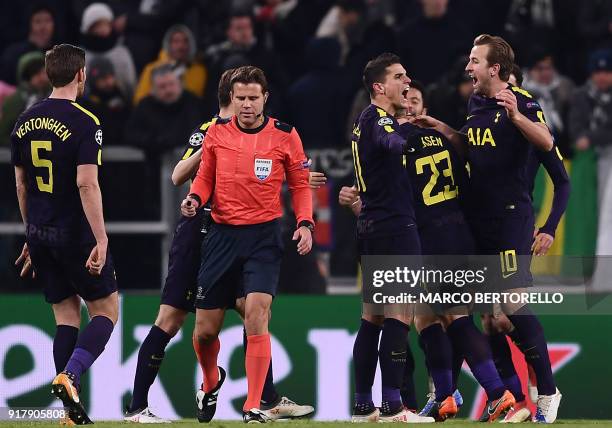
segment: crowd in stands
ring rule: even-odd
[[[158,193],[160,159],[168,152],[184,146],[192,130],[217,113],[217,82],[224,70],[247,64],[259,65],[268,76],[270,91],[267,113],[296,127],[301,135],[306,152],[322,149],[339,150],[347,148],[354,119],[369,102],[360,77],[367,61],[384,51],[399,53],[410,77],[425,84],[428,113],[459,129],[464,123],[472,82],[464,70],[474,37],[483,32],[503,36],[513,45],[524,80],[522,85],[541,103],[548,124],[564,156],[569,157],[588,150],[597,154],[600,193],[605,188],[612,165],[612,0],[178,0],[31,0],[22,2],[0,1],[0,147],[8,147],[13,126],[20,113],[51,92],[44,68],[44,52],[56,43],[70,43],[83,47],[87,53],[87,86],[85,96],[77,101],[101,119],[105,146],[130,146],[142,149],[147,157],[145,176],[153,194]],[[339,240],[335,240],[331,260],[348,254],[350,270],[354,265],[350,254]],[[158,218],[159,202],[152,201],[150,209],[145,218]],[[335,185],[350,184],[351,178],[348,172],[343,183],[337,180]],[[336,223],[335,234],[350,219]],[[352,229],[347,225],[346,234],[352,236]]]
[[[216,112],[216,83],[223,70],[246,64],[258,65],[266,72],[270,85],[269,113],[298,127],[306,149],[343,146],[357,109],[364,104],[360,73],[368,59],[387,50],[400,54],[411,78],[428,85],[429,113],[457,127],[461,126],[472,84],[463,69],[474,37],[483,32],[502,35],[515,47],[518,65],[524,70],[524,86],[542,103],[548,122],[563,153],[611,144],[612,122],[612,2],[604,0],[365,0],[112,0],[104,2],[48,0],[2,3],[0,34],[0,144],[6,145],[17,115],[49,92],[41,54],[55,43],[66,42],[82,46],[87,52],[88,90],[81,102],[102,119],[106,145],[138,146],[154,157],[164,150],[182,146],[189,131]]]

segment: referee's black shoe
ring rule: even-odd
[[[199,422],[210,422],[214,416],[216,410],[218,394],[223,383],[226,377],[226,372],[222,367],[218,367],[219,373],[219,379],[217,385],[210,392],[206,393],[201,389],[198,390],[196,394],[197,414],[197,418]]]
[[[249,424],[260,424],[265,423],[269,420],[262,410],[254,408],[246,412],[243,412],[243,422]]]

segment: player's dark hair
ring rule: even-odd
[[[427,107],[426,93],[426,89],[424,84],[421,82],[416,80],[412,80],[409,86],[414,89],[418,90],[421,94],[423,102],[423,107]]]
[[[53,87],[58,88],[63,87],[73,81],[77,72],[85,67],[85,51],[81,48],[68,44],[60,44],[47,51],[45,55],[45,69],[49,79]]]
[[[363,72],[363,82],[367,91],[372,98],[374,96],[373,83],[383,83],[387,73],[386,68],[394,64],[401,64],[400,57],[392,53],[384,53],[369,61],[366,65]]]
[[[231,79],[235,69],[228,69],[221,75],[218,86],[218,99],[219,107],[222,108],[229,106],[231,103]]]
[[[515,76],[516,82],[517,87],[521,87],[524,79],[523,78],[523,74],[521,69],[517,64],[513,64],[511,74]]]
[[[230,80],[230,87],[232,91],[235,84],[238,83],[247,84],[254,83],[260,85],[264,94],[268,92],[268,85],[267,80],[264,73],[260,68],[253,66],[241,66],[243,67],[236,68],[233,73]]]
[[[499,72],[499,76],[502,81],[507,81],[512,71],[512,67],[514,63],[515,56],[512,47],[502,38],[498,36],[494,36],[487,34],[481,34],[474,39],[474,46],[481,46],[485,45],[489,47],[486,59],[489,65],[499,64],[500,68]]]

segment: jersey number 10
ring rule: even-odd
[[[39,191],[44,192],[53,193],[53,165],[51,160],[39,158],[40,150],[51,152],[52,148],[52,141],[31,141],[31,157],[33,166],[39,168],[46,168],[48,171],[48,182],[44,181],[43,177],[36,175],[36,181]]]

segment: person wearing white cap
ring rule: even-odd
[[[84,11],[81,21],[81,39],[82,45],[86,52],[87,64],[88,67],[93,59],[101,56],[106,58],[111,61],[116,72],[117,82],[121,90],[125,97],[131,98],[136,84],[136,73],[134,64],[131,53],[121,42],[118,35],[114,32],[112,23],[114,18],[113,12],[109,6],[103,3],[91,3]]]

